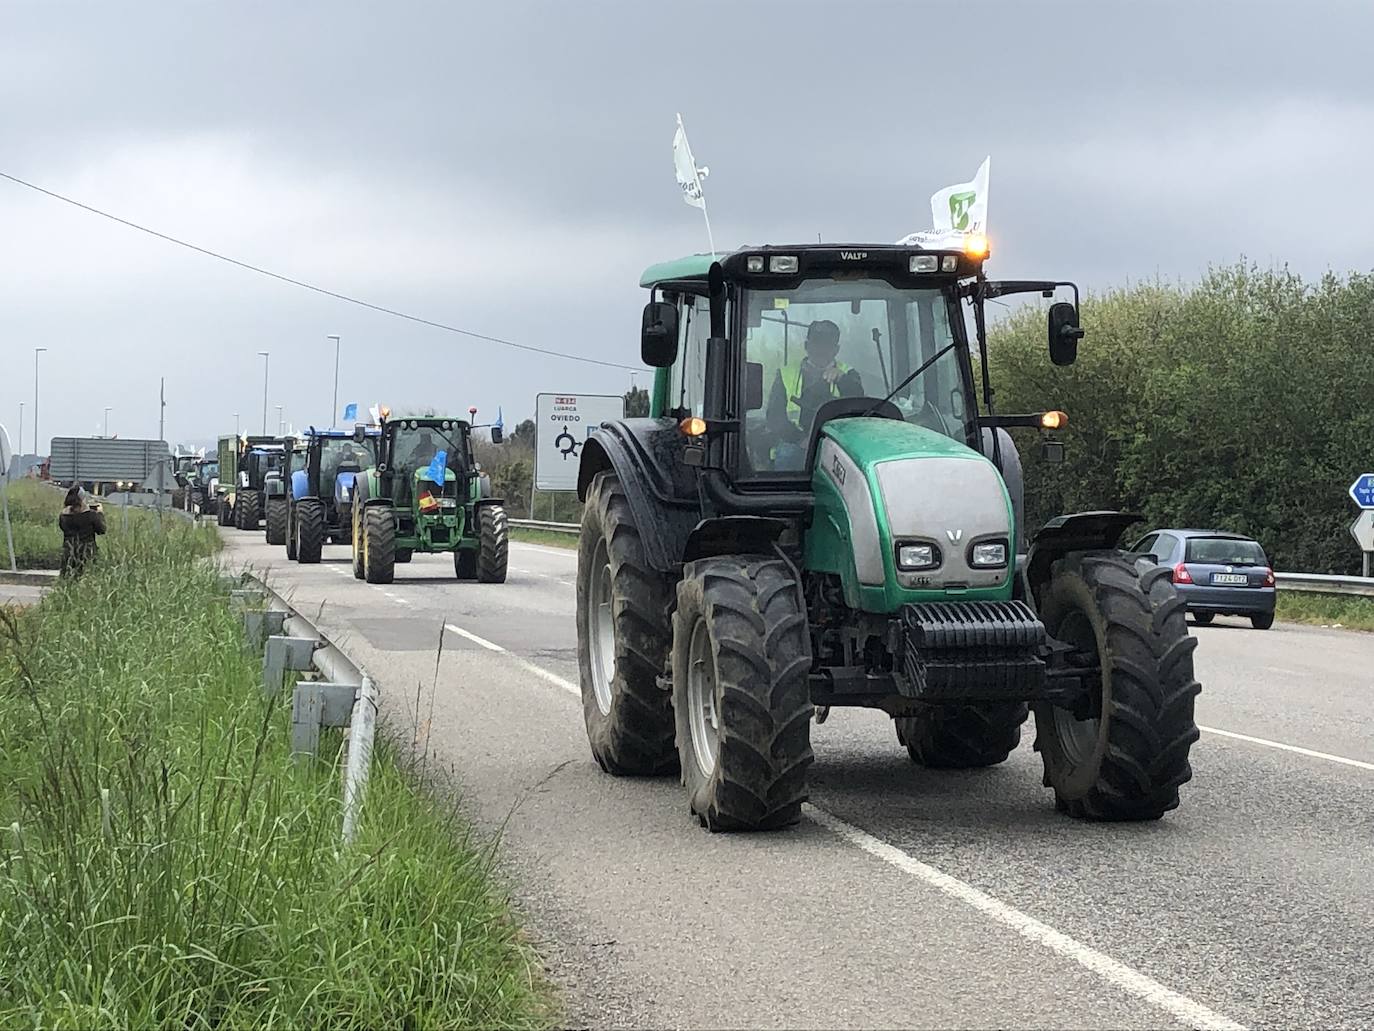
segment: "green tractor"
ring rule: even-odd
[[[1009,429],[1055,430],[1067,424],[1064,413],[996,414],[986,361],[985,302],[1013,293],[1073,294],[1048,308],[1048,357],[1060,367],[1074,362],[1080,337],[1077,287],[1067,282],[987,280],[985,242],[970,236],[963,250],[884,245],[752,247],[721,258],[691,257],[648,268],[640,353],[657,371],[649,418],[607,423],[592,433],[581,454],[578,491],[585,503],[580,535],[576,611],[584,718],[593,756],[612,775],[652,775],[679,771],[694,815],[711,830],[771,829],[796,822],[806,797],[812,730],[837,706],[873,707],[894,717],[897,740],[917,765],[949,769],[991,766],[1009,757],[1032,708],[1045,780],[1061,811],[1090,820],[1151,820],[1176,807],[1195,739],[1193,645],[1169,572],[1122,550],[1121,535],[1138,517],[1108,510],[1063,515],[1027,535],[1021,462]],[[1063,443],[1041,437],[1044,457],[1062,459]]]
[[[370,583],[393,583],[395,562],[409,562],[413,553],[452,552],[457,578],[498,584],[506,580],[508,556],[508,525],[502,499],[491,497],[490,478],[480,472],[473,455],[470,436],[473,426],[466,420],[435,417],[389,419],[382,415],[375,467],[355,477],[351,511],[353,575]],[[491,426],[492,443],[502,442],[501,427]],[[361,425],[354,430],[354,439],[362,444],[367,430]]]

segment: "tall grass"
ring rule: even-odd
[[[6,487],[6,492],[14,542],[16,563],[19,569],[56,569],[61,562],[62,535],[57,524],[62,505],[63,496],[60,490],[34,480],[14,481]],[[8,545],[4,535],[4,528],[0,525],[0,569],[9,569]]]
[[[329,762],[295,765],[289,753],[289,707],[263,697],[259,659],[243,652],[241,631],[208,555],[214,532],[171,523],[165,535],[144,520],[108,538],[101,561],[77,582],[59,585],[36,611],[0,614],[0,988],[0,1026],[68,1028],[534,1027],[551,1019],[531,956],[491,880],[490,855],[466,836],[453,815],[410,786],[381,741],[355,847],[340,848],[340,784]]]

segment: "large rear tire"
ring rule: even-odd
[[[240,491],[236,499],[235,510],[238,517],[238,528],[245,530],[254,530],[258,528],[260,503],[258,492],[250,490]]]
[[[628,500],[614,473],[602,472],[594,478],[586,496],[579,541],[576,601],[579,671],[585,724],[592,753],[603,770],[614,775],[663,775],[677,767],[671,694],[657,683],[667,664],[671,642],[672,585],[667,577],[649,567]]]
[[[316,498],[303,498],[296,503],[296,560],[302,564],[315,564],[320,562],[326,531],[324,503]]]
[[[483,505],[478,509],[479,549],[477,556],[477,580],[483,583],[504,583],[507,577],[508,559],[508,529],[507,516],[503,507],[498,505]]]
[[[266,540],[269,545],[281,546],[287,543],[287,528],[289,509],[289,503],[285,497],[274,497],[266,499],[265,506]]]
[[[360,503],[355,503],[351,508],[350,518],[351,532],[351,540],[350,544],[353,574],[356,579],[361,580],[365,579],[364,554],[365,539],[363,525],[363,510]]]
[[[222,527],[233,525],[232,520],[233,512],[227,498],[221,498],[216,507],[216,514],[217,524]]]
[[[1023,701],[975,705],[933,706],[920,716],[898,718],[895,722],[899,742],[906,747],[913,762],[931,769],[967,769],[991,766],[1004,762],[1020,742],[1022,725],[1028,717],[1029,707]]]
[[[808,683],[811,660],[807,614],[801,590],[787,562],[749,555],[702,559],[689,564],[678,587],[672,653],[673,701],[679,758],[692,812],[711,830],[771,830],[798,822],[807,795],[806,776],[813,757],[809,736],[813,712]]]
[[[1057,808],[1076,817],[1095,820],[1154,820],[1179,805],[1179,787],[1192,777],[1188,751],[1200,735],[1194,720],[1194,704],[1201,687],[1194,677],[1193,657],[1196,641],[1187,632],[1184,601],[1174,589],[1169,568],[1145,567],[1120,552],[1091,552],[1060,559],[1042,600],[1040,614],[1050,635],[1073,646],[1079,661],[1101,666],[1100,693],[1094,697],[1094,718],[1077,721],[1071,712],[1044,702],[1035,704],[1037,736],[1035,746],[1044,761],[1044,783],[1055,791]]]
[[[297,544],[298,535],[296,503],[289,500],[287,508],[286,548],[288,561],[298,561]]]
[[[383,504],[365,507],[363,514],[364,552],[364,574],[366,582],[376,584],[391,584],[394,580],[395,546],[395,515],[391,508]]]

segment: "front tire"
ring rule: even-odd
[[[288,544],[287,529],[289,506],[286,498],[273,497],[268,499],[265,504],[266,541],[270,545],[278,546]]]
[[[1188,635],[1184,601],[1173,588],[1168,568],[1142,568],[1118,551],[1072,555],[1058,562],[1041,603],[1041,616],[1050,635],[1073,646],[1080,661],[1101,666],[1100,687],[1094,698],[1095,718],[1076,720],[1070,712],[1044,702],[1035,704],[1038,749],[1044,762],[1044,783],[1055,791],[1057,807],[1073,816],[1093,820],[1154,820],[1179,805],[1179,787],[1192,777],[1188,751],[1200,735],[1194,720],[1194,704],[1201,687],[1194,678],[1193,657],[1196,641]]]
[[[296,541],[297,561],[302,564],[316,564],[320,562],[326,531],[324,505],[318,498],[303,498],[296,503]]]
[[[240,517],[239,528],[246,530],[254,530],[258,529],[260,503],[258,491],[247,490],[240,492],[235,508]]]
[[[364,554],[364,578],[369,584],[391,584],[394,580],[395,544],[395,515],[391,508],[380,504],[366,507],[363,512]]]
[[[297,519],[296,504],[288,502],[287,513],[286,546],[288,561],[298,561],[297,542]]]
[[[363,526],[363,510],[361,504],[354,504],[351,509],[350,521],[352,530],[350,543],[353,574],[356,579],[361,580],[365,578],[364,552],[365,542]]]
[[[791,568],[781,560],[748,556],[730,556],[699,560],[688,565],[679,586],[672,652],[673,700],[680,765],[692,812],[711,830],[770,830],[797,823],[806,797],[806,774],[813,757],[809,736],[814,709],[809,694],[810,648],[806,607]]]
[[[413,553],[413,549],[407,548],[397,548],[395,552],[395,563],[400,564],[409,563],[412,559]]]
[[[614,473],[602,472],[594,478],[586,496],[579,539],[576,603],[579,669],[585,724],[592,753],[603,770],[614,775],[662,775],[673,771],[677,764],[671,695],[657,683],[667,664],[671,642],[672,585],[667,577],[650,568],[645,556],[640,528],[635,524],[628,500]]]
[[[232,525],[232,508],[226,499],[221,499],[216,507],[216,519],[219,526],[224,527]]]
[[[483,583],[504,583],[507,577],[508,557],[508,539],[507,518],[504,508],[498,505],[483,505],[478,510],[479,548],[477,555],[477,580]]]
[[[478,555],[476,549],[460,549],[454,551],[455,577],[460,580],[475,580],[477,576],[477,567]]]
[[[951,706],[933,706],[920,716],[899,718],[895,721],[898,739],[906,747],[913,762],[931,769],[966,769],[992,766],[1004,762],[1020,743],[1022,725],[1028,717],[1029,706],[1022,702]]]

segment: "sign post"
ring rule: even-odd
[[[1374,509],[1364,509],[1350,526],[1350,533],[1362,551],[1362,576],[1370,577],[1371,553],[1374,553]]]
[[[4,426],[0,424],[0,508],[3,512],[6,539],[10,560],[10,572],[17,571],[17,562],[8,507],[8,486],[10,478],[10,471],[13,458],[8,433]]]
[[[542,491],[576,491],[581,450],[590,434],[604,422],[624,419],[624,397],[619,395],[599,395],[542,393],[536,398],[536,429],[534,489]],[[533,514],[533,490],[530,510]]]

